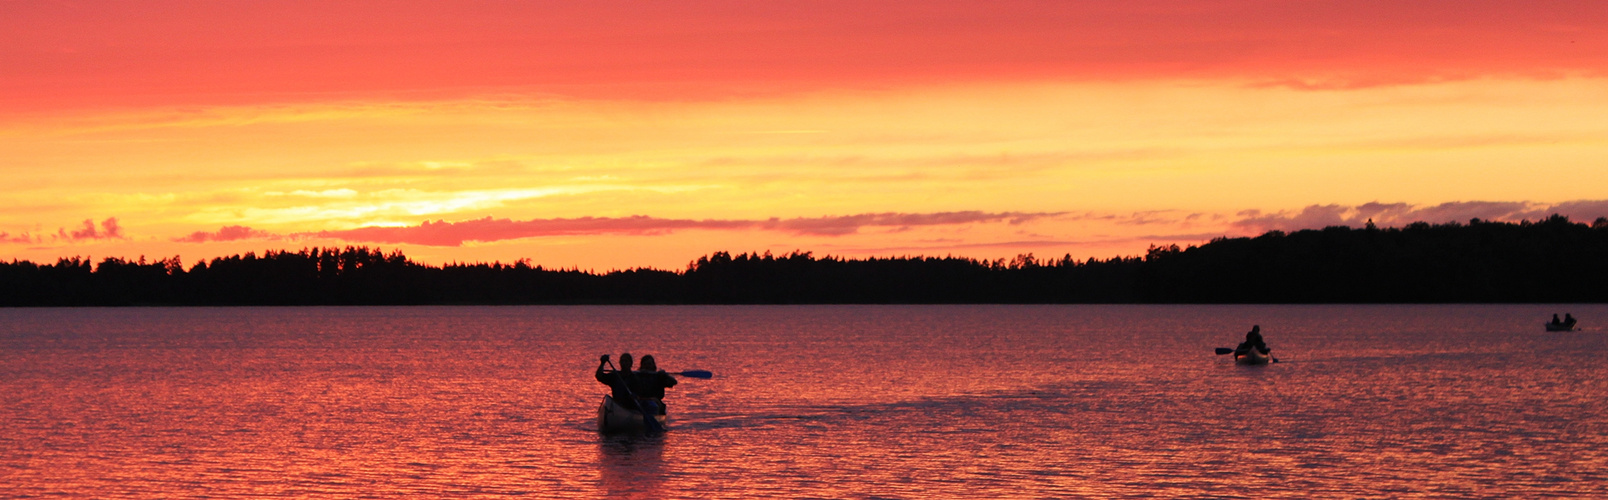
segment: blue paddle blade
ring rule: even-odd
[[[705,370],[691,370],[685,371],[676,374],[685,377],[708,379],[713,377],[712,372]]]

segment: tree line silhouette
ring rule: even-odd
[[[1041,260],[1028,253],[1007,261],[948,257],[842,258],[795,251],[784,255],[715,252],[678,271],[639,268],[601,273],[533,266],[526,259],[513,263],[458,263],[434,266],[413,262],[400,253],[365,247],[313,248],[214,258],[185,268],[178,257],[153,261],[107,258],[97,263],[75,256],[48,265],[16,260],[0,264],[0,306],[267,305],[562,304],[1045,303],[1417,303],[1440,302],[1608,302],[1608,217],[1587,225],[1556,215],[1538,222],[1412,223],[1400,228],[1352,228],[1339,226],[1288,233],[1273,231],[1251,238],[1219,238],[1199,246],[1152,246],[1145,256]]]

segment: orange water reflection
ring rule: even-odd
[[[663,488],[671,468],[663,458],[667,436],[661,435],[631,435],[599,436],[597,459],[601,491],[610,498],[661,498],[667,495]]]
[[[1608,497],[1608,333],[1588,331],[1538,338],[1529,305],[1381,307],[1038,306],[709,308],[343,308],[0,310],[0,495],[97,498],[248,497],[824,498],[1181,497]],[[660,436],[601,436],[592,418],[603,387],[590,378],[598,352],[654,353],[668,369],[710,369],[715,379],[683,381],[670,391],[671,431]],[[1238,367],[1211,349],[1234,342],[1254,316],[1283,363]],[[1574,306],[1576,317],[1608,317],[1608,306]]]

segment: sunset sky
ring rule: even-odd
[[[251,251],[354,245],[398,249],[424,263],[529,259],[544,266],[603,270],[643,266],[676,269],[709,252],[809,251],[838,256],[1101,257],[1141,254],[1149,244],[1199,244],[1214,237],[1340,225],[1535,219],[1556,212],[1584,222],[1608,215],[1608,8],[1594,1],[1189,1],[655,2],[393,1],[381,2],[0,1],[0,258],[51,262],[69,256],[202,259]]]

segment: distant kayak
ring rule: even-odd
[[[1551,323],[1549,322],[1544,324],[1547,331],[1551,332],[1562,331],[1575,331],[1577,323]]]
[[[624,407],[616,403],[611,396],[605,395],[598,409],[598,430],[603,433],[644,433],[647,429],[641,412]],[[666,428],[667,415],[655,415],[661,429]]]
[[[1272,359],[1270,353],[1265,353],[1253,348],[1248,348],[1243,351],[1235,351],[1235,363],[1245,365],[1261,365],[1268,364]]]

